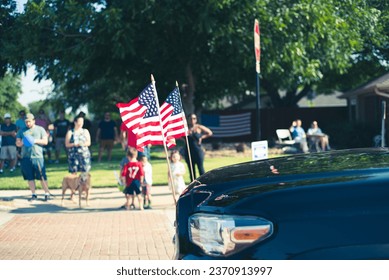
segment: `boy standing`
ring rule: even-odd
[[[143,211],[143,204],[141,198],[141,186],[144,180],[144,172],[143,168],[142,163],[137,161],[137,157],[138,151],[134,148],[129,148],[127,152],[127,157],[129,161],[124,167],[121,174],[123,183],[127,186],[126,187],[123,192],[125,194],[126,198],[125,208],[128,210],[130,209],[130,199],[133,200],[134,196],[134,192],[137,197],[139,204],[139,209]]]

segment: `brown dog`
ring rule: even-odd
[[[70,174],[65,176],[63,179],[62,184],[62,206],[64,203],[64,196],[67,189],[71,189],[71,194],[70,198],[73,202],[73,196],[77,190],[79,193],[79,206],[81,209],[81,203],[82,193],[85,192],[86,196],[86,205],[89,206],[89,193],[92,186],[91,185],[91,177],[90,173],[84,172],[79,175]]]

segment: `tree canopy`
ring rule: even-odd
[[[13,41],[14,37],[12,33],[15,24],[15,20],[16,14],[15,15],[16,6],[16,2],[12,0],[1,0],[0,5],[0,76],[4,76],[8,69],[11,63],[13,53],[9,51],[8,46],[13,46],[14,42]]]
[[[295,106],[300,99],[311,91],[328,93],[335,89],[347,89],[388,70],[389,54],[389,9],[386,1],[370,0],[202,0],[195,1],[179,0],[138,0],[132,1],[110,0],[105,1],[69,0],[29,0],[26,5],[24,12],[15,16],[11,12],[9,17],[14,21],[12,34],[7,31],[8,40],[0,39],[5,50],[0,53],[0,63],[5,63],[17,72],[23,71],[28,63],[36,65],[40,78],[51,78],[56,86],[53,97],[67,106],[77,107],[88,103],[92,111],[112,110],[117,101],[125,102],[135,97],[149,81],[150,73],[155,75],[159,96],[164,97],[174,88],[176,79],[180,84],[187,113],[214,103],[222,97],[231,96],[243,99],[255,90],[255,69],[253,43],[253,26],[255,17],[261,22],[261,79],[262,93],[269,96],[273,106]]]
[[[11,75],[10,73],[6,73],[4,78],[0,79],[0,120],[3,120],[4,113],[10,113],[14,122],[17,119],[19,111],[25,108],[17,101],[20,91],[21,93],[21,89],[20,78],[17,76]]]

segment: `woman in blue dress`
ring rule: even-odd
[[[89,149],[90,144],[91,146],[91,140],[89,131],[87,129],[83,129],[84,118],[80,116],[76,116],[74,120],[74,128],[68,131],[65,138],[65,145],[68,150],[68,156],[69,172],[73,174],[77,174],[77,172],[89,172],[91,168],[91,155]]]

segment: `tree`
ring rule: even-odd
[[[389,2],[385,1],[369,0],[368,3],[371,8],[377,15],[376,20],[372,23],[368,24],[362,34],[364,39],[362,47],[352,55],[352,65],[347,71],[340,74],[336,72],[331,73],[327,73],[321,82],[319,90],[329,92],[330,89],[336,89],[340,91],[347,91],[374,78],[381,76],[389,70],[388,66],[389,58]]]
[[[267,22],[264,28],[272,34],[271,42],[267,42],[268,38],[264,38],[264,52],[270,52],[269,56],[264,56],[264,64],[271,64],[271,67],[264,67],[263,80],[262,84],[266,91],[270,95],[275,106],[292,106],[311,91],[315,89],[321,92],[330,92],[338,88],[342,88],[343,80],[337,80],[336,78],[347,72],[353,64],[358,62],[358,54],[365,58],[363,54],[367,42],[380,35],[381,30],[377,29],[380,15],[379,10],[367,5],[366,1],[324,1],[319,0],[315,1],[293,1],[288,5],[285,0],[272,5],[280,5],[270,17],[275,19]],[[281,98],[278,92],[281,88],[286,91],[285,97]],[[362,82],[361,80],[355,81],[354,86]],[[381,72],[385,69],[381,65]]]
[[[253,91],[255,86],[254,71],[253,30],[254,18],[259,18],[261,27],[262,64],[261,83],[264,93],[270,96],[273,106],[295,106],[301,98],[313,90],[329,92],[346,84],[337,78],[347,73],[353,65],[371,60],[375,71],[386,71],[388,56],[382,56],[388,47],[387,26],[387,7],[374,0],[282,0],[278,1],[264,0],[206,0],[192,1],[180,0],[96,1],[74,0],[34,0],[27,3],[25,13],[17,17],[17,29],[14,33],[17,43],[9,53],[20,70],[26,61],[38,66],[39,78],[51,78],[56,85],[55,97],[64,103],[75,108],[88,102],[93,111],[114,110],[114,104],[119,101],[127,101],[137,95],[149,81],[151,72],[156,76],[158,92],[164,97],[173,89],[176,80],[187,85],[182,92],[187,113],[217,101],[220,97],[231,96],[244,97],[247,91]],[[364,75],[352,83],[359,84]],[[281,90],[286,92],[285,97],[280,95]],[[380,59],[381,64],[375,64]]]
[[[19,94],[21,91],[20,77],[11,75],[10,73],[6,73],[4,78],[0,79],[0,118],[3,120],[4,113],[10,113],[14,121],[15,121],[19,111],[25,108],[17,101]]]
[[[1,0],[0,3],[0,77],[4,76],[8,69],[10,64],[9,57],[6,53],[8,43],[13,40],[12,32],[14,27],[15,19],[16,2],[12,0]]]

